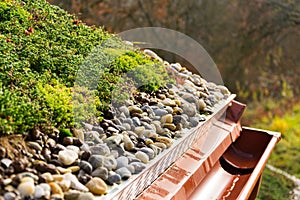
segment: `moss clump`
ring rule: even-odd
[[[0,1],[0,113],[0,135],[19,133],[24,133],[36,128],[44,130],[54,128],[70,128],[77,125],[82,120],[100,120],[103,112],[107,109],[110,102],[112,93],[124,73],[132,70],[136,67],[157,65],[157,63],[146,57],[137,50],[127,46],[118,38],[105,32],[102,28],[90,27],[81,22],[74,16],[55,6],[50,5],[44,0]],[[151,73],[140,68],[138,72],[134,73],[138,80],[143,79],[139,85],[150,81],[149,86],[142,88],[146,91],[154,90],[165,85],[160,79],[162,73],[157,77],[153,72],[150,76],[138,77],[140,73]],[[88,70],[82,66],[89,66]],[[82,70],[84,75],[80,77]],[[155,77],[151,79],[144,77]],[[160,67],[163,73],[164,68]]]

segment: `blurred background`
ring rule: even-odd
[[[201,44],[208,52],[220,70],[224,83],[232,92],[237,94],[237,100],[247,104],[247,109],[241,124],[282,132],[282,139],[276,148],[268,163],[300,179],[300,83],[300,0],[253,0],[249,1],[239,0],[191,0],[187,1],[171,0],[66,0],[47,0],[52,4],[56,5],[76,15],[84,22],[90,25],[103,26],[109,33],[119,33],[126,30],[143,27],[163,27],[179,31],[189,36]],[[290,192],[296,185],[280,173],[265,169],[262,186],[258,199],[286,199],[292,196]],[[190,65],[184,59],[166,52],[159,52],[159,55],[170,62],[179,62],[186,66]]]

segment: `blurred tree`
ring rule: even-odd
[[[104,25],[108,31],[117,33],[129,29],[150,26],[170,28],[184,33],[198,41],[210,54],[219,68],[225,83],[235,92],[239,90],[246,90],[251,91],[243,97],[258,100],[266,96],[281,98],[287,94],[299,94],[300,87],[298,83],[300,79],[299,73],[300,31],[299,27],[300,19],[300,0],[255,0],[251,1],[237,0],[191,0],[187,1],[171,0],[153,0],[149,1],[143,0],[67,0],[63,1],[57,0],[49,0],[49,2],[60,6],[78,15],[84,21],[89,24]],[[165,52],[161,52],[164,58],[171,61],[176,60],[188,65],[183,58],[171,56]]]

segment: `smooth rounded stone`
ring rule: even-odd
[[[172,123],[173,122],[173,118],[172,114],[169,114],[162,116],[160,122],[161,120],[162,125],[164,123]]]
[[[127,157],[125,156],[121,156],[116,159],[117,163],[117,168],[116,166],[117,169],[128,166],[129,161]]]
[[[52,176],[54,181],[58,182],[63,180],[64,178],[64,176],[60,174],[53,174]]]
[[[183,110],[181,108],[177,107],[173,107],[173,108],[172,114],[175,115],[179,115],[183,113]]]
[[[88,192],[88,188],[86,186],[79,182],[76,176],[70,173],[66,173],[65,175],[64,173],[64,178],[65,180],[69,180],[71,182],[71,186],[69,186],[73,189],[81,191]]]
[[[5,148],[1,146],[0,147],[0,159],[3,158],[7,157],[6,156],[6,152],[7,153]]]
[[[50,197],[51,200],[62,200],[65,198],[59,194],[52,194]]]
[[[166,110],[158,108],[159,109],[155,109],[154,112],[154,114],[157,116],[163,116],[169,113],[166,111]]]
[[[172,107],[176,106],[176,102],[173,100],[169,98],[167,98],[162,101],[160,102],[166,106],[171,106]]]
[[[34,162],[35,169],[40,172],[42,173],[45,172],[50,172],[52,174],[57,174],[58,172],[57,167],[55,165],[51,164],[47,164],[46,162],[42,161],[38,161]]]
[[[190,120],[189,120],[192,127],[194,127],[198,125],[199,123],[199,119],[196,117],[190,117]]]
[[[94,170],[95,169],[99,167],[103,166],[104,160],[104,156],[100,155],[91,155],[88,161],[92,166]]]
[[[174,137],[176,138],[180,138],[183,137],[184,134],[183,131],[175,131]]]
[[[86,130],[92,130],[93,129],[93,125],[90,124],[85,122],[82,122],[82,124]]]
[[[51,173],[47,172],[44,173],[40,175],[48,182],[53,182],[54,180],[54,179]]]
[[[182,105],[182,108],[185,114],[187,114],[189,116],[193,116],[197,113],[196,108],[194,104],[186,103]]]
[[[159,93],[158,92],[157,97],[162,100],[166,99],[166,95],[164,94]]]
[[[17,188],[19,192],[22,197],[33,195],[35,191],[35,186],[33,181],[28,181],[24,182],[21,182],[18,186]]]
[[[146,164],[145,164],[141,162],[133,162],[128,165],[134,167],[134,172],[135,174],[139,173],[146,168]]]
[[[5,169],[9,167],[11,165],[12,161],[13,160],[6,158],[1,159],[1,163],[0,161],[2,167],[6,168]]]
[[[24,159],[17,159],[19,160],[15,160],[10,164],[10,168],[11,166],[14,170],[14,173],[18,173],[23,172],[28,164],[28,161]]]
[[[131,114],[135,113],[139,113],[139,114],[143,113],[143,110],[137,106],[135,105],[131,105],[133,106],[129,106],[128,109],[130,113]]]
[[[119,157],[119,153],[118,150],[115,149],[114,150],[112,146],[111,155],[111,157],[112,155],[115,159]]]
[[[229,95],[231,94],[227,87],[226,87],[222,85],[218,85],[217,87],[221,92],[222,94]]]
[[[78,155],[80,152],[80,148],[74,145],[69,145],[65,148],[71,150],[77,153]]]
[[[224,95],[220,92],[215,92],[214,95],[217,100],[217,101],[221,101],[224,97]]]
[[[65,192],[69,190],[71,186],[71,181],[69,180],[61,180],[63,181],[59,181],[58,183],[62,190]]]
[[[63,174],[67,173],[71,173],[71,169],[69,169],[58,166],[57,169],[59,173]]]
[[[131,125],[128,123],[123,123],[122,125],[127,131],[130,130],[131,130]]]
[[[116,128],[119,128],[117,126],[115,127],[110,126],[107,128],[107,132],[113,133],[117,133],[120,131]]]
[[[142,121],[141,123],[144,128],[145,126],[145,129],[150,130],[154,130],[155,128],[155,127],[151,125],[147,122]],[[150,123],[151,123],[151,122],[150,121]]]
[[[155,127],[157,133],[159,134],[163,133],[163,128],[162,130],[161,122],[157,120],[153,121],[152,122],[152,123]]]
[[[148,147],[149,145],[154,143],[152,139],[148,138],[147,137],[144,141],[144,142]]]
[[[105,155],[110,155],[110,150],[108,146],[106,145],[108,144],[98,144],[95,146],[90,147],[90,152],[91,150],[92,155],[102,155],[107,156]]]
[[[91,179],[85,186],[88,188],[89,192],[94,193],[92,194],[99,195],[106,194],[107,190],[107,186],[105,182],[100,178],[96,177],[95,177]]]
[[[168,146],[166,147],[170,147],[172,145],[173,141],[173,140],[167,137],[159,136],[160,137],[156,138],[157,143],[158,142],[164,143],[164,144]]]
[[[49,184],[45,183],[42,183],[38,185],[43,189],[45,194],[44,195],[46,199],[49,199],[51,192],[51,188]]]
[[[73,138],[68,136],[66,137],[64,137],[62,142],[64,146],[65,144],[66,146],[69,145],[73,145]]]
[[[76,165],[77,166],[71,166],[66,169],[68,169],[73,173],[75,173],[79,171],[80,169],[80,167]]]
[[[168,146],[164,143],[160,142],[155,142],[152,144],[162,149],[162,151],[166,149],[167,147]]]
[[[147,154],[150,159],[152,159],[156,156],[154,151],[153,150],[153,149],[147,147],[143,147],[139,150]]]
[[[185,93],[180,97],[182,98],[190,103],[195,103],[197,99],[196,99],[194,95],[190,93]]]
[[[117,134],[119,135],[114,135],[109,137],[105,140],[107,144],[108,143],[113,143],[118,145],[122,142],[123,138],[123,135],[121,134]]]
[[[141,123],[138,117],[133,117],[132,120],[134,126],[141,126]]]
[[[125,106],[121,106],[120,108],[119,106],[119,110],[122,114],[123,112],[125,116],[128,117],[130,116],[130,112],[128,108]]]
[[[52,182],[50,183],[49,184],[49,185],[51,189],[51,193],[52,195],[54,194],[58,195],[63,198],[64,196],[64,194],[62,189],[56,182]]]
[[[108,156],[110,157],[104,157],[103,166],[107,168],[109,170],[115,170],[117,166],[117,162],[115,158],[112,156]]]
[[[27,146],[31,149],[33,149],[39,152],[42,151],[42,147],[39,143],[31,141],[27,142],[26,141]]]
[[[76,190],[70,190],[66,192],[64,192],[64,196],[65,200],[82,200],[80,199],[79,198],[79,197],[81,193],[82,192],[80,192]]]
[[[108,169],[105,167],[98,167],[98,168],[94,170],[91,174],[92,177],[98,177],[104,180],[107,180],[108,176]]]
[[[114,183],[119,184],[120,183],[122,179],[120,175],[116,173],[112,173],[108,175],[107,183],[110,185],[113,185]]]
[[[88,131],[90,132],[85,132],[85,141],[92,141],[96,143],[103,143],[103,142],[100,138],[100,134],[96,131]]]
[[[133,150],[134,146],[134,144],[131,140],[128,135],[124,134],[123,137],[124,146],[125,150],[129,151],[132,150]]]
[[[88,151],[81,151],[80,156],[81,160],[86,160],[87,161],[91,155],[91,153],[88,149]]]
[[[80,169],[81,169],[87,173],[88,174],[90,174],[91,173],[93,169],[92,165],[88,162],[83,160],[82,159],[79,163],[79,165]]]
[[[93,126],[92,130],[90,131],[95,131],[100,134],[103,134],[104,133],[104,129],[100,126]]]
[[[122,167],[116,170],[116,173],[120,175],[123,180],[126,180],[132,176],[132,175],[131,171],[127,168],[126,167]]]
[[[163,128],[167,128],[172,131],[176,130],[176,125],[175,125],[171,123],[164,123],[163,126]]]
[[[95,198],[95,196],[90,192],[83,192],[85,193],[80,193],[77,199],[71,199],[74,200],[94,200]]]
[[[203,99],[198,99],[196,103],[196,105],[198,109],[199,110],[203,111],[206,107],[206,104]]]
[[[134,132],[138,135],[140,135],[145,131],[145,127],[143,126],[138,126],[134,128]]]
[[[17,195],[13,192],[6,192],[5,194],[4,192],[3,198],[4,196],[4,200],[13,200],[17,199]]]
[[[63,150],[58,153],[58,160],[64,164],[65,165],[70,165],[74,163],[78,158],[78,154],[75,151],[67,149],[65,150]]]
[[[142,162],[146,164],[147,163],[149,162],[149,157],[145,152],[141,151],[137,151],[135,154],[135,157],[142,161]]]

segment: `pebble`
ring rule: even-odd
[[[91,154],[96,155],[101,155],[105,156],[110,155],[110,150],[108,146],[106,145],[108,144],[98,144],[95,146],[90,147]]]
[[[81,169],[80,168],[79,166],[71,166],[66,169],[69,170],[73,173],[77,172]]]
[[[169,130],[174,131],[176,130],[176,125],[175,125],[171,123],[164,123],[163,126],[164,128],[168,128]]]
[[[196,109],[194,105],[189,103],[186,103],[182,105],[182,108],[185,114],[187,114],[189,116],[193,116],[197,113]]]
[[[6,158],[1,159],[1,163],[0,161],[2,167],[7,168],[11,165],[12,161],[13,160]]]
[[[87,173],[87,174],[91,174],[91,173],[93,169],[92,165],[88,162],[83,160],[82,159],[79,163],[79,165],[80,169],[81,169]]]
[[[123,156],[121,156],[116,159],[117,163],[117,168],[116,166],[117,169],[128,166],[129,161],[127,157]]]
[[[169,114],[162,116],[160,121],[161,121],[162,124],[167,123],[172,123],[173,122],[173,118],[172,114]]]
[[[58,182],[59,185],[64,192],[68,191],[70,189],[71,185],[71,181],[69,180],[62,180]]]
[[[100,178],[96,177],[93,178],[85,185],[91,193],[96,194],[94,195],[99,195],[106,194],[107,190],[107,186],[105,182]]]
[[[98,168],[94,170],[91,174],[91,176],[96,177],[98,177],[104,180],[107,180],[108,176],[108,172],[107,168],[103,167],[98,167]]]
[[[128,135],[124,134],[123,137],[124,146],[125,150],[131,151],[134,147],[134,145],[132,141],[131,140]]]
[[[120,108],[119,106],[119,111],[123,113],[124,113],[125,116],[128,117],[130,116],[130,112],[128,108],[125,106],[121,106]]]
[[[36,161],[35,163],[34,161],[34,165],[36,169],[36,170],[42,173],[44,172],[48,172],[52,174],[57,174],[58,172],[58,171],[55,165],[51,164],[47,164],[46,162],[42,161]]]
[[[119,184],[121,181],[121,176],[119,174],[113,173],[108,175],[108,179],[107,180],[108,184],[113,185],[115,183]]]
[[[82,200],[80,199],[79,198],[79,197],[81,193],[81,192],[74,190],[69,190],[69,191],[64,193],[64,196],[65,200]]]
[[[118,169],[117,168],[116,173],[120,175],[123,180],[126,180],[132,176],[132,174],[130,170],[126,167],[122,167]]]
[[[173,100],[169,98],[167,98],[162,101],[160,102],[166,106],[171,106],[172,107],[176,106],[176,102]]]
[[[69,145],[65,148],[71,150],[77,153],[78,155],[80,152],[80,148],[74,145]]]
[[[85,193],[80,193],[77,199],[71,199],[74,200],[94,200],[95,198],[95,196],[90,192],[83,192]]]
[[[142,162],[146,164],[147,163],[149,162],[149,156],[145,153],[142,151],[138,151],[135,153],[135,157],[142,161]]]
[[[142,170],[146,168],[146,165],[144,163],[138,162],[132,162],[128,165],[131,166],[134,168],[134,173],[137,174],[141,172]]]
[[[21,195],[22,196],[24,197],[27,196],[33,195],[35,191],[35,186],[33,181],[27,181],[25,182],[21,182],[18,187],[19,188],[17,188]]]
[[[58,153],[58,160],[62,162],[65,165],[70,165],[74,163],[78,158],[78,154],[75,151],[67,149],[65,150],[63,150]]]
[[[146,153],[148,155],[149,159],[153,159],[155,156],[155,151],[154,153],[153,149],[146,147],[144,147],[140,149],[140,151]]]
[[[112,156],[108,156],[110,157],[104,157],[103,166],[109,170],[115,170],[117,166],[117,162],[115,158]]]
[[[28,147],[34,149],[39,152],[42,151],[42,147],[40,146],[41,145],[36,142],[30,141],[26,143]]]
[[[137,106],[133,105],[131,106],[129,106],[128,109],[131,115],[134,113],[139,113],[139,114],[143,113],[143,110]]]
[[[196,101],[196,105],[198,109],[198,110],[202,111],[206,108],[206,104],[203,99],[199,99]]]
[[[99,167],[103,166],[104,160],[104,156],[100,155],[91,155],[88,161],[92,166],[94,170],[95,169]]]
[[[68,136],[63,138],[63,142],[62,143],[67,146],[68,145],[72,145],[73,143],[73,138]]]
[[[169,113],[165,110],[163,109],[155,109],[154,112],[155,115],[158,116],[163,116]]]
[[[70,173],[66,173],[65,175],[64,173],[64,178],[65,180],[69,180],[71,182],[71,186],[69,186],[73,189],[85,192],[89,191],[88,190],[88,188],[78,181],[77,177],[74,175]]]
[[[52,194],[59,195],[63,200],[64,195],[63,191],[59,185],[55,182],[51,182],[50,184],[49,182],[49,185],[51,189],[51,194],[54,195]]]
[[[7,192],[3,195],[4,199],[5,200],[13,200],[18,199],[15,197],[17,197],[15,193],[13,192]]]

